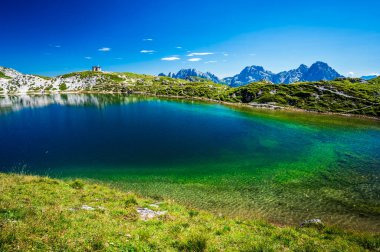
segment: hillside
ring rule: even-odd
[[[0,72],[5,76],[0,77],[0,95],[6,95],[28,93],[40,94],[66,92],[113,92],[120,93],[158,95],[202,98],[225,102],[242,103],[257,107],[282,108],[294,108],[320,112],[328,112],[374,116],[380,116],[380,82],[378,77],[367,82],[360,79],[340,78],[333,81],[301,82],[289,85],[283,84],[273,84],[269,82],[257,82],[234,88],[209,81],[192,82],[185,80],[161,76],[142,75],[130,73],[93,72],[88,71],[71,73],[52,78],[30,75],[24,75],[11,69],[0,68]]]
[[[129,192],[124,192],[104,185],[77,180],[58,180],[50,178],[0,173],[0,251],[166,251],[297,251],[377,251],[380,246],[380,239],[378,235],[352,233],[317,224],[308,224],[303,227],[277,227],[259,220],[238,220],[186,208],[171,201],[146,199]]]
[[[379,78],[368,83],[363,82],[359,79],[350,79],[346,78],[332,81],[295,83],[291,85],[276,85],[264,83],[254,83],[232,90],[232,95],[236,101],[245,103],[272,104],[279,106],[289,106],[311,111],[340,113],[351,114],[359,114],[375,116],[380,116],[380,87]]]

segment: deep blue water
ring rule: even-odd
[[[351,228],[380,230],[380,125],[377,121],[359,119],[298,113],[258,111],[197,102],[114,95],[74,95],[67,95],[0,98],[0,172],[23,172],[60,177],[78,177],[96,179],[111,183],[127,190],[133,190],[146,196],[172,198],[190,206],[240,216],[263,217],[275,222],[294,224],[306,218],[323,218],[326,222]]]

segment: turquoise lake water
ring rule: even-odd
[[[98,180],[157,199],[171,199],[194,208],[210,210],[217,213],[245,218],[264,218],[274,223],[293,225],[299,224],[303,219],[320,218],[325,222],[340,227],[361,230],[380,231],[380,121],[305,113],[256,110],[190,101],[116,95],[85,95],[69,94],[71,95],[0,97],[0,172],[22,172],[64,178],[80,177]]]

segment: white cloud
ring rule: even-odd
[[[61,48],[61,45],[57,44],[56,45],[52,44],[49,44],[50,47]]]
[[[152,54],[156,52],[153,50],[141,50],[140,53],[141,53],[148,54],[146,53]]]
[[[171,56],[173,57],[167,57],[161,58],[161,60],[166,61],[171,61],[180,60],[180,58],[175,56]]]
[[[374,75],[379,76],[379,73],[372,73],[369,75]]]
[[[354,77],[355,73],[353,72],[348,72],[348,76],[350,77]]]
[[[176,49],[182,49],[182,47],[181,46],[177,46]]]
[[[151,38],[145,38],[147,39],[143,39],[143,41],[153,41],[153,39]]]
[[[111,50],[111,48],[105,47],[101,48],[99,48],[98,51],[105,52],[107,52]]]
[[[89,60],[93,58],[89,56],[87,56],[85,57],[84,58]]]
[[[208,61],[206,62],[204,63],[206,64],[217,63],[217,61]]]
[[[186,56],[192,57],[197,56],[205,56],[214,54],[215,53],[207,52],[203,52],[199,53],[191,53]]]
[[[230,55],[227,53],[223,53],[223,56],[227,56],[226,57]]]
[[[188,61],[193,62],[197,62],[203,60],[200,58],[191,58],[189,59],[188,60]]]

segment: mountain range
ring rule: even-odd
[[[379,76],[377,75],[367,75],[369,76],[364,76],[360,77],[361,79],[366,80],[371,80],[376,78],[377,77]]]
[[[0,94],[23,93],[35,93],[69,91],[104,91],[127,92],[134,87],[134,91],[142,92],[150,86],[155,86],[161,84],[172,86],[175,85],[183,85],[199,83],[194,86],[200,85],[204,82],[209,86],[213,86],[210,82],[227,84],[231,87],[236,87],[243,86],[252,82],[265,81],[269,83],[274,83],[315,82],[318,80],[333,80],[342,76],[325,63],[317,62],[310,67],[302,65],[296,69],[275,74],[266,70],[260,66],[253,66],[244,68],[240,73],[232,77],[221,79],[209,72],[203,73],[194,69],[184,69],[176,73],[170,73],[168,79],[163,73],[159,76],[143,75],[135,74],[131,73],[97,72],[86,71],[70,73],[54,77],[50,77],[28,74],[23,74],[13,69],[0,66]],[[373,75],[362,78],[361,82],[365,83],[367,82],[364,78],[372,79]],[[360,79],[347,78],[351,81],[360,82]],[[136,84],[142,90],[136,90]],[[228,87],[223,85],[225,90]]]
[[[247,66],[238,74],[232,77],[228,77],[223,79],[218,78],[217,76],[209,72],[205,73],[192,69],[183,69],[176,73],[170,73],[166,75],[161,72],[160,76],[167,76],[172,78],[176,78],[190,80],[194,79],[198,80],[198,78],[209,80],[218,83],[223,83],[233,87],[243,86],[252,82],[265,81],[277,84],[290,84],[295,82],[329,80],[332,80],[343,76],[332,68],[326,63],[318,61],[309,67],[303,64],[296,69],[281,72],[276,74],[270,71],[266,70],[261,66]]]
[[[171,72],[167,75],[161,73],[157,76],[164,76],[178,79],[182,79],[191,81],[208,80],[216,83],[220,83],[224,82],[215,75],[209,72],[204,73],[196,70],[197,69],[182,69],[176,73],[171,73]]]

